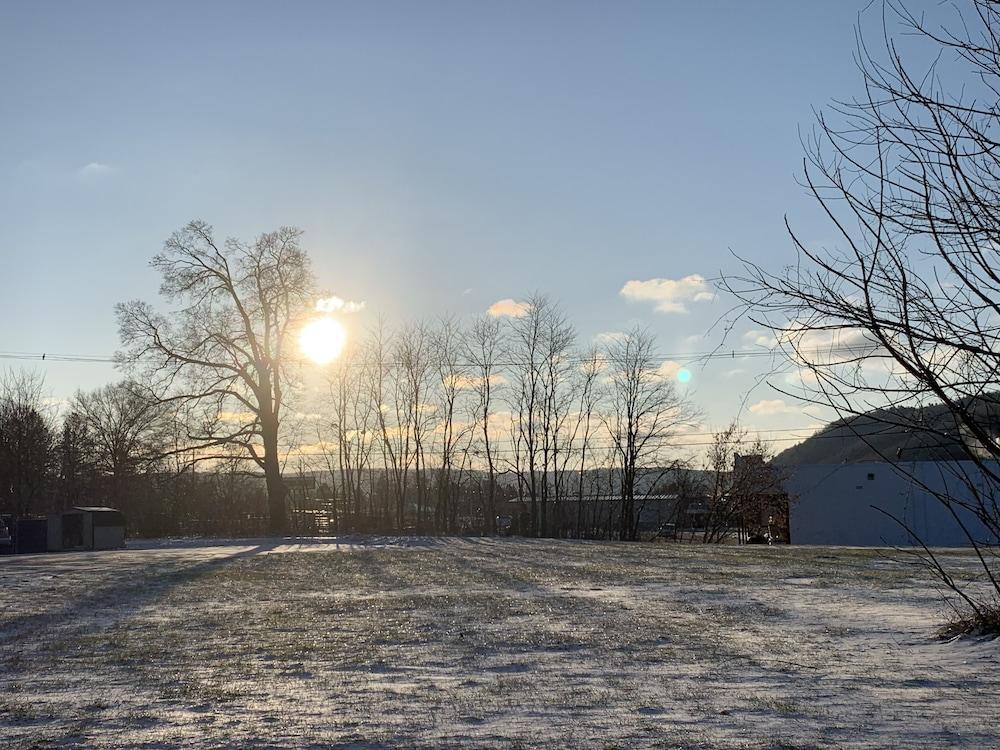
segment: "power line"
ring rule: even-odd
[[[651,362],[679,361],[687,363],[767,357],[779,355],[783,350],[773,348],[754,350],[718,350],[690,353],[669,353],[650,357]],[[15,351],[1,351],[0,360],[72,363],[91,363],[114,364],[120,361],[114,357],[106,355]],[[841,435],[817,435],[811,432],[814,427],[793,427],[768,429],[748,430],[743,438],[723,442],[733,444],[744,442],[747,436],[755,435],[766,442],[795,442],[807,439],[841,438]],[[796,350],[798,354],[857,355],[871,354],[875,348],[871,345],[848,345],[846,346]],[[703,447],[717,444],[715,440],[691,442],[667,442],[655,445],[650,448],[672,448]],[[584,364],[590,362],[608,363],[613,361],[610,357],[604,356],[593,358],[575,356],[562,359],[564,363]],[[526,366],[528,362],[508,361],[498,361],[490,364],[496,368]],[[805,432],[809,434],[762,439],[760,435],[785,432]],[[479,364],[472,362],[455,362],[448,365],[455,368],[478,368]],[[613,441],[603,444],[590,441],[587,446],[594,449],[615,447]],[[374,366],[376,362],[361,360],[352,360],[348,364],[361,367]],[[708,432],[682,433],[688,437],[711,437],[718,433]],[[494,450],[496,455],[517,453],[513,447]],[[381,363],[382,367],[403,367],[405,363],[390,361]],[[907,431],[892,432],[887,430],[876,434],[907,434]],[[296,449],[304,446],[283,445],[282,449]],[[294,358],[292,362],[310,362],[303,358]]]
[[[779,348],[715,350],[698,352],[668,353],[650,356],[650,363],[664,363],[675,360],[679,365],[712,361],[775,357],[788,353]],[[11,360],[45,362],[86,363],[118,364],[121,360],[109,355],[14,351],[0,352],[0,360]],[[857,356],[871,355],[878,349],[874,344],[794,349],[797,355]],[[602,364],[614,363],[614,358],[604,355],[592,358],[576,355],[559,359],[562,364],[586,364],[592,362]],[[410,363],[390,360],[379,363],[372,360],[358,359],[346,361],[347,365],[355,367],[368,367],[379,366],[396,368],[406,366]],[[531,364],[526,360],[503,360],[489,363],[493,367],[522,367]],[[453,368],[472,369],[483,366],[479,363],[455,361],[444,364]],[[285,357],[288,362],[314,364],[306,357]],[[142,358],[139,362],[155,363],[160,360]],[[315,365],[320,369],[326,366]]]
[[[117,361],[112,357],[97,355],[57,354],[30,352],[0,352],[0,359],[11,360],[39,361],[50,362],[72,362],[95,363],[114,363]]]

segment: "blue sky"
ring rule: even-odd
[[[367,302],[366,315],[398,320],[446,312],[474,315],[496,301],[540,290],[561,301],[584,340],[640,322],[654,329],[665,352],[703,351],[716,341],[702,338],[726,302],[690,302],[673,313],[619,294],[626,282],[713,276],[735,267],[729,250],[775,267],[793,258],[782,220],[787,212],[806,241],[828,242],[832,232],[794,179],[801,166],[800,128],[810,128],[813,108],[858,91],[853,25],[867,1],[799,2],[295,3],[6,3],[0,6],[0,242],[5,278],[0,350],[105,354],[118,346],[112,305],[127,298],[155,298],[157,281],[146,263],[169,233],[195,217],[214,223],[219,234],[249,237],[282,224],[300,226],[321,282],[330,292]],[[752,361],[698,370],[691,386],[716,427],[734,413],[762,363]],[[55,398],[114,377],[104,366],[47,363],[43,370]],[[790,408],[748,415],[755,427],[789,427],[815,421]],[[777,398],[759,387],[750,402]]]

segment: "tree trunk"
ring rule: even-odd
[[[261,431],[264,450],[264,469],[268,500],[269,522],[268,530],[271,536],[285,536],[288,532],[288,518],[286,502],[287,490],[282,480],[280,465],[278,457],[278,432],[276,419],[262,419]]]

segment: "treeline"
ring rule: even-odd
[[[43,515],[77,505],[113,506],[124,510],[131,534],[150,536],[177,534],[259,534],[265,526],[260,521],[266,514],[265,493],[258,478],[250,476],[232,466],[218,465],[210,472],[198,472],[193,464],[172,454],[170,447],[178,443],[177,424],[168,410],[134,382],[124,381],[89,392],[76,394],[61,417],[44,396],[43,379],[33,373],[13,372],[0,379],[0,513],[23,517]]]
[[[684,442],[684,433],[701,421],[701,412],[677,387],[678,366],[658,355],[654,336],[643,328],[602,336],[598,344],[581,348],[574,328],[555,302],[538,295],[465,325],[453,316],[391,332],[379,326],[326,372],[326,408],[317,412],[313,443],[301,443],[301,453],[312,451],[335,481],[332,487],[343,509],[380,519],[382,525],[455,533],[474,525],[492,534],[497,516],[511,515],[519,532],[533,536],[599,537],[635,540],[654,523],[690,532],[696,518],[701,541],[723,541],[744,529],[759,527],[762,512],[747,501],[753,484],[756,496],[777,483],[761,463],[752,471],[733,472],[739,452],[767,456],[770,450],[734,424],[718,435],[700,461]]]
[[[618,497],[610,525],[617,536],[631,540],[637,533],[636,500],[658,483],[656,474],[684,462],[681,450],[670,440],[699,417],[696,408],[675,388],[672,374],[656,354],[652,335],[641,329],[609,337],[602,347],[579,348],[575,331],[558,306],[540,295],[518,305],[505,316],[479,318],[466,327],[450,316],[431,324],[414,324],[391,332],[379,326],[331,366],[326,375],[326,404],[316,412],[313,439],[300,434],[299,454],[319,461],[335,480],[333,487],[344,511],[366,512],[386,525],[456,532],[471,513],[463,495],[475,494],[481,524],[492,532],[502,485],[525,507],[525,533],[535,536],[582,535],[593,531],[581,508],[595,495]],[[606,482],[597,481],[594,468],[602,468]]]
[[[285,381],[293,392],[280,414],[279,451],[288,530],[300,533],[348,531],[491,534],[508,530],[531,536],[634,538],[661,525],[704,541],[721,541],[762,524],[734,486],[733,458],[739,451],[764,454],[764,446],[751,444],[735,425],[719,435],[705,459],[695,463],[680,437],[701,415],[675,385],[675,366],[657,355],[653,336],[643,328],[604,337],[599,345],[579,348],[576,332],[557,305],[538,295],[499,316],[487,315],[466,325],[451,317],[390,330],[378,325],[323,370],[300,361],[289,363]],[[74,505],[111,505],[124,511],[132,534],[254,534],[267,532],[268,492],[256,456],[263,454],[259,415],[244,408],[231,390],[195,404],[132,379],[74,395],[57,421],[46,409],[39,378],[20,374],[4,381],[0,430],[4,511],[26,516]]]

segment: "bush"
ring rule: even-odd
[[[988,604],[980,605],[974,610],[957,611],[953,618],[939,630],[938,636],[943,640],[950,640],[965,637],[988,637],[995,638],[1000,637],[1000,600],[995,599]]]

